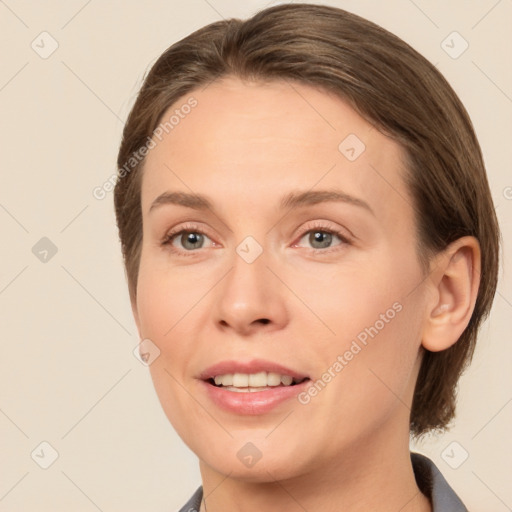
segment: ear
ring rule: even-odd
[[[428,280],[432,297],[427,304],[426,315],[422,340],[422,346],[429,351],[435,352],[444,350],[456,343],[469,323],[474,309],[480,283],[481,261],[480,245],[475,237],[467,236],[455,241],[435,257],[433,269]]]

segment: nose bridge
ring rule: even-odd
[[[223,283],[219,290],[216,303],[216,322],[230,326],[237,330],[244,331],[252,329],[256,324],[261,325],[271,323],[279,325],[286,321],[286,312],[283,298],[280,293],[278,285],[267,267],[270,259],[269,249],[266,248],[252,236],[247,236],[236,246],[231,261],[231,271],[227,274]]]
[[[253,236],[248,236],[241,241],[236,247],[232,259],[232,269],[227,278],[224,288],[223,295],[229,300],[239,303],[238,307],[255,307],[262,304],[266,293],[265,287],[268,285],[268,276],[269,272],[266,267],[268,260],[268,255],[262,244],[260,244]]]

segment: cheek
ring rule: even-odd
[[[348,407],[354,415],[386,409],[406,392],[410,383],[411,375],[421,342],[421,327],[423,302],[421,286],[421,274],[412,257],[401,259],[389,256],[373,260],[374,264],[362,270],[348,271],[344,270],[330,276],[329,282],[324,282],[317,275],[315,293],[309,295],[309,305],[335,334],[324,337],[329,340],[318,346],[317,361],[326,373],[330,371],[336,375],[325,396],[326,401],[338,402],[341,398],[345,404],[340,410],[340,418],[344,417]]]
[[[178,384],[173,378],[182,383],[188,369],[187,364],[190,358],[192,348],[183,330],[187,323],[193,316],[194,306],[200,299],[202,291],[200,280],[192,283],[184,281],[179,272],[171,272],[163,267],[154,259],[141,259],[137,292],[137,308],[139,317],[141,336],[149,339],[157,346],[160,351],[159,357],[149,366],[156,391],[165,408],[175,406],[176,393]],[[170,389],[175,391],[169,394]]]
[[[189,366],[195,349],[191,341],[190,323],[197,323],[197,318],[193,315],[199,310],[196,306],[205,293],[206,281],[199,279],[191,281],[185,273],[168,268],[166,262],[158,256],[141,258],[137,291],[137,305],[141,328],[141,336],[149,339],[160,349],[160,354],[149,367],[150,373],[157,396],[170,422],[183,439],[187,442],[187,432],[195,432],[191,425],[202,425],[206,420],[201,414],[201,410],[190,406],[190,393],[187,388],[191,370]]]
[[[421,342],[421,310],[422,300],[419,292],[408,296],[400,295],[401,290],[388,288],[388,293],[383,293],[379,299],[375,298],[347,319],[349,334],[338,341],[330,354],[331,365],[341,354],[343,368],[339,373],[339,378],[333,379],[335,383],[328,391],[327,401],[343,404],[336,410],[337,420],[343,422],[348,418],[370,430],[383,421],[394,411],[404,415],[409,415],[409,409],[405,404],[409,403],[415,380],[414,368]]]
[[[309,311],[298,303],[296,311],[302,307],[304,315],[297,315],[296,320],[305,324],[303,328],[316,331],[318,336],[324,338],[339,348],[359,336],[362,340],[371,335],[367,332],[381,331],[398,317],[406,302],[410,302],[410,293],[421,281],[421,277],[412,257],[397,257],[391,250],[387,251],[380,249],[377,254],[361,255],[355,253],[337,267],[317,266],[286,273],[285,279],[297,296],[301,298]],[[297,299],[290,295],[290,304],[297,304]]]
[[[187,268],[183,269],[170,267],[164,251],[156,254],[142,254],[137,287],[137,307],[141,324],[142,334],[147,337],[153,337],[165,339],[171,338],[177,326],[187,320],[188,315],[200,301],[211,286],[212,276],[196,269],[192,274]]]

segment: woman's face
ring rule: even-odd
[[[378,131],[341,100],[309,86],[282,82],[245,84],[231,77],[192,93],[194,108],[181,108],[190,98],[185,96],[163,115],[164,122],[176,114],[168,133],[161,129],[145,163],[142,187],[143,242],[134,311],[141,338],[149,338],[161,352],[149,367],[162,407],[178,433],[211,471],[256,481],[290,478],[320,468],[330,468],[369,451],[393,449],[408,443],[409,408],[420,359],[421,334],[426,301],[425,283],[417,257],[412,201],[400,175],[404,172],[401,147]]]

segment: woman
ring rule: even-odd
[[[203,484],[181,511],[298,510],[458,511],[467,510],[430,460],[409,450],[409,437],[446,428],[455,413],[455,386],[474,349],[478,328],[491,306],[497,282],[499,231],[479,146],[464,106],[436,68],[400,39],[372,23],[337,8],[303,4],[267,8],[246,21],[231,20],[210,24],[167,49],[148,74],[125,126],[118,159],[115,205],[133,312],[145,352],[159,352],[149,366],[162,407],[177,432],[199,458]]]

